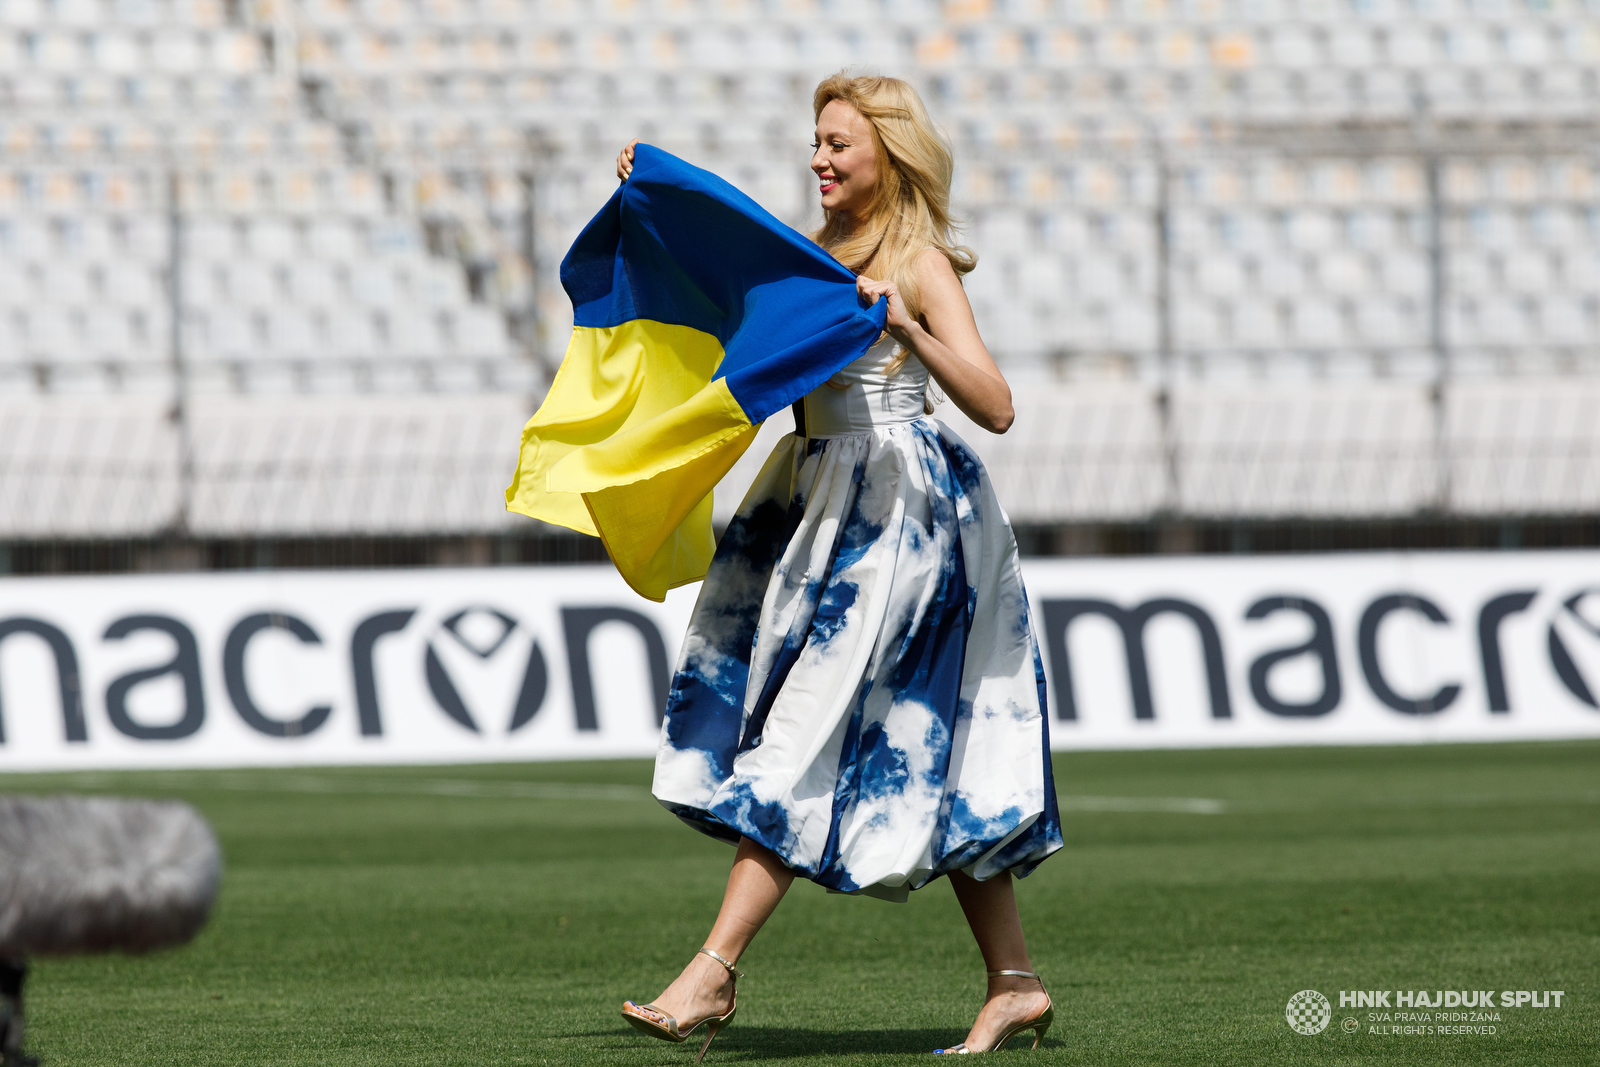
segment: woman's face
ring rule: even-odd
[[[864,209],[870,204],[878,180],[877,163],[870,124],[850,103],[834,99],[825,106],[818,117],[811,167],[820,180],[821,207],[828,211],[852,214]]]

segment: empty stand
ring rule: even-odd
[[[486,465],[483,485],[509,476],[510,446],[407,416],[379,426],[383,405],[469,421],[473,403],[505,403],[498,427],[534,404],[562,353],[571,319],[558,268],[570,241],[615,188],[611,159],[635,135],[721,174],[802,230],[816,223],[809,159],[810,92],[820,76],[852,64],[907,75],[920,87],[957,151],[955,203],[981,264],[966,284],[986,340],[1023,398],[1016,431],[983,447],[1018,519],[1057,522],[1156,515],[1400,514],[1412,509],[1590,508],[1587,378],[1600,368],[1600,5],[1591,0],[348,0],[0,0],[0,401],[10,420],[34,402],[56,414],[18,435],[0,473],[6,507],[35,509],[12,530],[156,529],[175,511],[178,444],[140,444],[120,458],[97,443],[63,466],[40,435],[75,433],[74,410],[152,421],[129,440],[166,441],[177,410],[192,448],[189,520],[214,531],[355,529],[360,519],[310,519],[332,499],[403,480],[408,466],[372,458],[410,434],[441,456],[433,485]],[[458,530],[500,521],[440,489],[372,516],[373,528]],[[149,470],[152,488],[89,518],[80,501],[113,492],[97,472],[47,506],[40,472],[112,470]],[[268,470],[278,433],[295,462]]]

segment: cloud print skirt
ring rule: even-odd
[[[743,835],[769,848],[799,873],[831,889],[900,900],[933,878],[959,869],[981,880],[1009,870],[1022,876],[1063,844],[1050,769],[1044,682],[1011,530],[979,460],[959,438],[933,419],[919,418],[836,437],[786,437],[770,456],[723,537],[700,593],[669,697],[652,790],[661,803],[699,830],[734,843]]]

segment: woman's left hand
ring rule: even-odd
[[[886,326],[889,330],[898,332],[909,328],[912,323],[894,282],[890,280],[876,280],[860,274],[857,278],[857,287],[858,295],[866,306],[870,307],[881,297],[888,297],[888,306],[886,318]]]

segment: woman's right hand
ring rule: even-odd
[[[620,181],[626,181],[633,167],[634,153],[638,140],[634,139],[624,147],[617,158],[617,175]]]

